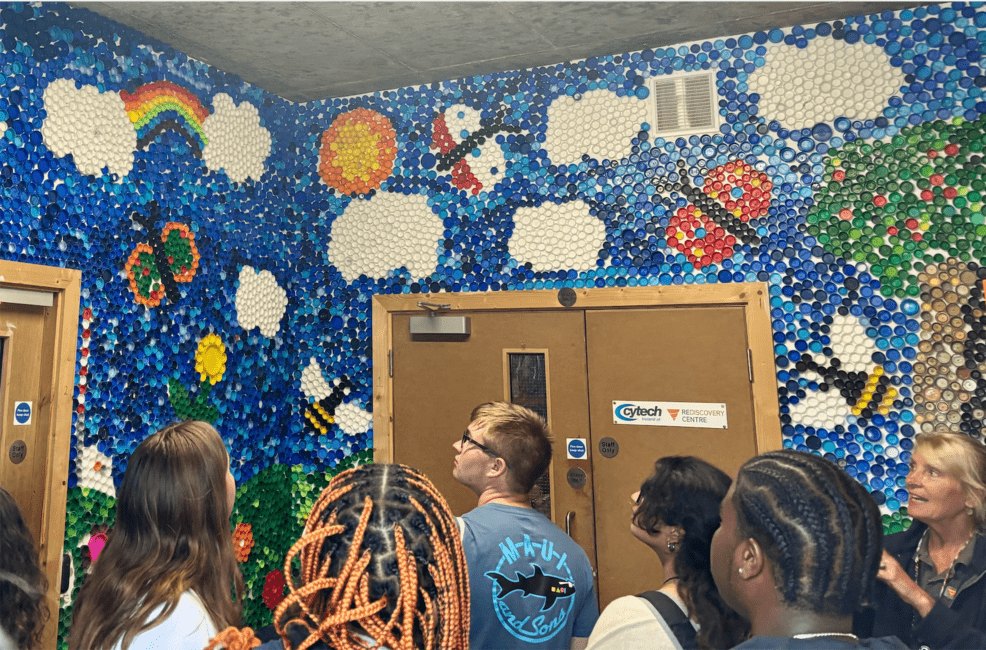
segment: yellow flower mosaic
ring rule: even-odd
[[[195,357],[195,368],[200,374],[202,383],[208,379],[213,386],[222,379],[225,372],[225,366],[227,358],[225,345],[217,334],[209,334],[200,340]]]

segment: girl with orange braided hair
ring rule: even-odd
[[[262,645],[259,650],[351,650],[373,648],[396,650],[467,650],[469,637],[469,582],[459,532],[449,506],[427,478],[414,469],[402,465],[372,464],[343,472],[332,479],[312,509],[303,535],[287,554],[284,570],[290,592],[274,613],[274,626],[280,638]],[[228,630],[209,647],[225,646],[229,650],[251,647],[257,643],[252,637],[238,642]],[[295,556],[300,559],[300,575],[291,568]]]

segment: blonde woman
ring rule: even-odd
[[[878,578],[884,583],[878,587],[874,610],[857,617],[855,629],[866,634],[897,636],[911,648],[926,647],[986,648],[986,537],[983,533],[986,522],[986,447],[966,434],[932,433],[919,436],[912,453],[906,485],[909,494],[908,513],[915,521],[909,530],[886,537]]]
[[[69,650],[202,650],[219,629],[239,624],[243,582],[234,556],[229,520],[235,495],[235,484],[229,470],[229,456],[217,431],[207,423],[190,421],[168,426],[144,440],[131,455],[117,498],[116,521],[106,546],[81,591],[75,606],[69,641]]]

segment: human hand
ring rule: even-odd
[[[929,595],[911,578],[894,557],[884,550],[879,566],[877,578],[885,583],[905,601],[917,610],[918,614],[923,618],[934,606],[934,599]]]

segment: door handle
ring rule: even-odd
[[[565,531],[568,536],[571,537],[571,521],[575,514],[575,511],[568,511],[565,518]]]

